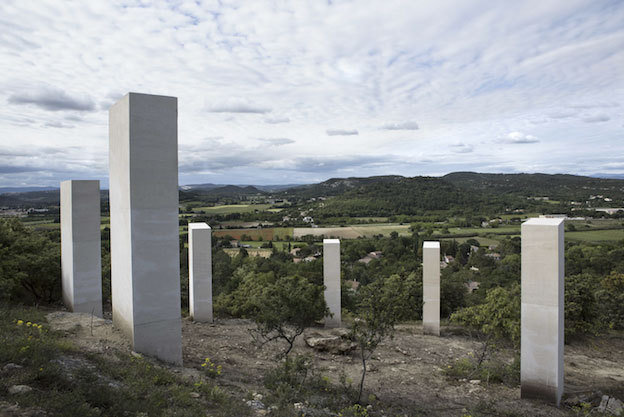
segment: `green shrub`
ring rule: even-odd
[[[30,228],[26,227],[17,219],[0,219],[0,301],[48,303],[60,300],[61,289],[60,280],[60,246],[57,242],[53,242],[45,233],[37,232]]]
[[[520,285],[514,284],[509,288],[498,287],[489,290],[486,295],[485,303],[465,308],[458,311],[451,316],[451,320],[458,323],[476,330],[485,335],[490,342],[509,341],[518,347],[520,340]]]
[[[323,287],[315,285],[305,278],[300,276],[287,276],[276,279],[272,272],[264,273],[255,273],[250,269],[240,268],[247,272],[242,272],[241,283],[236,290],[229,294],[220,296],[217,303],[219,309],[236,316],[249,318],[255,321],[257,327],[254,333],[259,341],[264,343],[276,340],[282,340],[288,343],[284,354],[287,355],[292,350],[295,340],[305,329],[324,317],[328,313],[323,294]]]

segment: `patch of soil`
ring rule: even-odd
[[[467,357],[470,352],[478,351],[481,345],[475,340],[444,329],[441,337],[423,335],[421,324],[408,324],[398,326],[394,339],[386,341],[379,347],[370,361],[370,369],[366,377],[364,399],[371,393],[377,396],[382,404],[392,404],[412,413],[416,412],[424,415],[459,416],[463,410],[482,404],[492,404],[497,413],[509,412],[529,416],[558,416],[577,415],[572,410],[563,406],[557,407],[538,401],[520,399],[520,388],[498,384],[462,382],[446,377],[442,370],[458,359]],[[219,320],[211,324],[194,322],[189,319],[182,319],[183,351],[184,368],[173,368],[174,372],[195,373],[202,370],[201,365],[207,358],[224,369],[218,383],[243,397],[250,392],[265,392],[261,379],[265,373],[280,362],[275,356],[286,346],[276,343],[259,347],[253,344],[249,330],[255,327],[250,320],[233,319]],[[598,391],[624,399],[624,337],[612,337],[579,341],[565,347],[565,396]],[[131,352],[131,346],[109,320],[93,319],[87,314],[56,312],[47,316],[52,328],[66,331],[69,338],[86,350],[103,353],[111,349]],[[314,366],[336,383],[343,372],[357,384],[361,374],[361,363],[356,352],[340,355],[316,351],[304,344],[304,334],[297,342],[293,353],[305,353],[314,355]],[[309,334],[325,334],[324,328],[310,329]],[[509,351],[501,354],[511,360],[513,353]]]

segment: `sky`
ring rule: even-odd
[[[383,175],[436,176],[458,171],[513,173],[525,172],[624,175],[624,1],[593,0],[483,1],[338,1],[164,1],[114,0],[108,1],[2,0],[0,10],[0,187],[53,186],[66,179],[100,179],[104,188],[108,186],[108,109],[128,91],[178,97],[179,183],[262,184],[312,183],[335,177]]]

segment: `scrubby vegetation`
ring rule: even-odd
[[[572,213],[570,199],[590,199],[594,185],[618,200],[623,198],[618,182],[585,180],[582,191],[570,186],[578,179],[531,177],[529,185],[508,185],[522,179],[469,174],[410,179],[399,177],[335,180],[289,192],[289,203],[269,204],[242,204],[240,212],[224,206],[211,209],[207,206],[241,201],[234,195],[210,198],[197,191],[186,195],[180,219],[181,303],[184,312],[188,302],[188,272],[185,224],[190,220],[215,222],[226,227],[213,235],[213,285],[216,312],[219,317],[249,318],[255,322],[254,338],[260,343],[275,342],[282,359],[264,379],[270,402],[275,405],[274,415],[298,415],[292,404],[300,402],[346,415],[365,415],[367,362],[380,344],[390,341],[399,323],[422,320],[422,241],[440,239],[442,256],[441,316],[451,326],[459,326],[465,336],[480,342],[479,347],[465,357],[448,363],[444,372],[452,380],[472,379],[515,386],[519,380],[520,300],[520,248],[519,227],[523,211]],[[186,399],[190,392],[199,392],[204,406],[224,415],[233,410],[244,415],[248,410],[238,408],[218,386],[223,365],[206,358],[202,367],[206,380],[196,387],[166,371],[131,356],[84,356],[47,328],[39,309],[22,309],[15,305],[53,305],[60,303],[60,237],[57,229],[32,217],[0,220],[0,301],[4,304],[0,364],[17,363],[25,370],[2,378],[0,393],[17,384],[25,384],[47,393],[40,398],[28,393],[22,401],[56,412],[71,403],[77,415],[112,415],[144,409],[157,416],[163,404],[183,415],[193,415],[197,403]],[[567,343],[624,330],[624,241],[567,239],[565,249],[565,326]],[[354,222],[367,224],[379,217],[394,224],[390,228],[371,226],[356,238],[341,240],[343,318],[363,369],[360,381],[329,382],[312,364],[311,359],[290,353],[304,330],[318,325],[327,312],[323,296],[322,259],[322,235],[295,236],[291,225],[301,225],[301,213],[313,214],[316,222],[331,222],[334,231]],[[620,232],[622,227],[617,214],[602,222],[590,219],[567,224],[567,233]],[[110,255],[106,208],[103,204],[102,261],[104,302],[110,306]],[[69,378],[61,366],[54,365],[59,356],[77,357],[94,365],[97,372],[87,369]],[[246,248],[232,248],[234,231],[228,234],[229,221],[269,221],[285,227],[263,228],[261,222],[244,233],[232,228]],[[121,410],[118,390],[101,382],[116,381],[127,388]],[[557,201],[527,198],[548,193]],[[266,257],[249,255],[261,245]],[[82,385],[93,385],[100,388],[89,390]],[[585,206],[575,213],[587,214]],[[368,387],[372,396],[376,387]]]

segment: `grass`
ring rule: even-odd
[[[470,239],[474,239],[478,241],[482,246],[486,246],[486,247],[494,245],[495,246],[497,245],[501,242],[495,239],[477,236],[478,237],[462,237],[455,239],[458,243],[463,243]],[[449,238],[447,239],[442,239],[445,240],[453,240]]]
[[[221,205],[209,207],[197,207],[193,209],[193,213],[199,213],[204,212],[207,214],[223,214],[242,213],[246,213],[258,211],[265,211],[272,206],[269,204],[238,204],[234,205]]]
[[[410,230],[410,225],[403,225],[396,223],[388,223],[386,224],[357,225],[353,226],[354,230],[358,231],[367,237],[381,234],[386,236],[393,232],[397,232],[400,235],[407,235],[411,234]]]
[[[253,241],[259,241],[261,236],[262,241],[276,240],[277,236],[280,240],[288,236],[293,237],[293,228],[285,228],[281,227],[279,228],[265,228],[257,229],[259,228],[247,229],[217,229],[213,230],[213,234],[218,237],[223,237],[228,235],[237,240],[241,240],[242,236],[245,235],[249,236]]]
[[[266,258],[270,257],[272,253],[272,249],[249,248],[245,248],[249,256],[258,256]],[[232,248],[230,249],[224,249],[224,252],[230,256],[231,257],[233,257],[239,254],[240,250],[239,248]]]
[[[607,230],[598,230],[576,231],[565,232],[565,237],[566,239],[582,241],[588,242],[609,241],[615,241],[624,240],[624,229],[617,230],[615,229],[611,229]]]
[[[268,243],[265,241],[240,241],[239,244],[250,245],[252,249],[253,248],[261,248],[262,245]],[[274,248],[275,248],[280,251],[286,249],[287,249],[289,242],[285,241],[273,241],[272,243]],[[291,248],[293,247],[293,243],[291,241]],[[267,248],[270,249],[272,248]]]
[[[22,368],[1,371],[0,392],[6,393],[12,385],[27,385],[34,390],[22,394],[10,396],[10,402],[19,404],[20,408],[39,407],[52,415],[75,416],[118,416],[122,415],[177,416],[216,415],[224,416],[237,415],[249,415],[250,411],[240,400],[234,399],[209,379],[202,378],[194,384],[175,374],[155,361],[135,357],[126,352],[110,350],[105,353],[86,353],[72,344],[61,332],[51,330],[46,322],[44,311],[35,308],[5,307],[0,308],[0,370],[10,362]]]
[[[519,214],[515,213],[517,214],[506,214],[495,217],[499,217],[504,220],[509,220],[515,218],[519,218],[524,219],[532,217],[539,217],[539,216],[544,213],[527,213]]]

